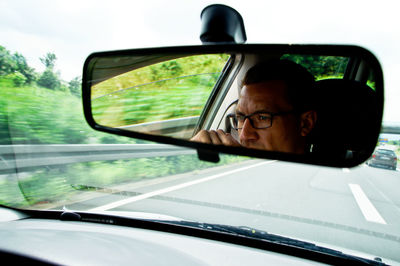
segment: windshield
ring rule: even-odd
[[[400,262],[400,193],[400,173],[397,167],[400,150],[400,135],[385,132],[385,123],[396,126],[400,125],[399,107],[400,35],[397,27],[400,23],[394,2],[377,3],[339,1],[328,8],[317,1],[309,1],[311,9],[294,1],[283,1],[273,5],[223,1],[243,14],[250,43],[339,43],[360,45],[371,50],[381,61],[385,79],[385,109],[382,133],[377,143],[377,151],[393,157],[371,158],[363,164],[353,168],[333,168],[226,155],[222,155],[219,163],[202,162],[193,150],[107,134],[91,129],[84,120],[81,95],[81,73],[84,59],[93,51],[198,43],[200,23],[198,17],[205,3],[185,3],[186,8],[172,8],[184,4],[173,1],[163,2],[146,1],[139,6],[120,7],[127,4],[118,1],[106,4],[94,1],[55,3],[51,1],[4,1],[0,7],[0,204],[16,208],[40,210],[70,210],[94,212],[114,211],[134,214],[143,213],[173,217],[183,220],[237,226],[244,226],[314,243],[370,258],[378,257]],[[176,88],[177,99],[165,99],[165,105],[151,110],[151,96],[140,106],[139,123],[147,123],[146,112],[160,112],[160,120],[170,120],[180,116],[169,111],[183,102],[193,107],[184,116],[191,119],[188,123],[194,127],[206,100],[201,93],[195,102],[192,83],[197,82],[208,95],[213,89],[229,60],[229,55],[214,55],[205,66],[194,63],[190,69],[180,69],[175,60],[156,68],[146,70],[160,80],[174,77],[162,77],[161,68],[175,69],[179,75],[181,87]],[[318,58],[333,65],[329,72],[321,72],[318,66],[307,64],[313,58],[282,56],[308,68],[317,78],[343,78],[349,58]],[[98,113],[100,118],[120,122],[126,127],[139,116],[115,117],[105,109]],[[108,97],[117,97],[107,90],[107,84],[98,83],[98,104]],[[135,98],[134,87],[117,93],[129,93]],[[373,89],[374,77],[369,77],[368,83]],[[283,22],[279,27],[275,27],[277,21]],[[107,20],[101,14],[108,14]]]

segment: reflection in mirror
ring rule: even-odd
[[[153,134],[159,134],[183,138],[190,138],[208,98],[229,59],[229,54],[209,54],[207,55],[194,55],[161,62],[138,68],[110,78],[96,84],[91,89],[91,101],[94,120],[100,125]]]
[[[305,154],[335,162],[348,161],[360,161],[368,158],[378,135],[382,115],[383,87],[380,65],[368,57],[346,53],[342,55],[333,49],[335,56],[328,53],[289,53],[284,49],[262,53],[228,52],[220,48],[221,52],[203,53],[142,53],[107,55],[90,58],[86,65],[86,84],[90,97],[90,114],[96,124],[104,128],[175,138],[197,142],[295,154]]]
[[[255,149],[297,154],[310,154],[328,156],[332,155],[344,157],[353,156],[353,146],[357,143],[365,144],[362,136],[353,133],[365,128],[367,133],[372,130],[370,121],[378,120],[374,102],[376,98],[372,89],[359,81],[343,80],[349,62],[349,58],[338,56],[325,56],[286,54],[279,59],[271,59],[253,65],[245,73],[239,84],[239,93],[235,110],[228,112],[229,128],[214,130],[201,130],[191,140],[205,143],[220,144],[232,146],[242,146]],[[341,126],[335,121],[340,122]]]

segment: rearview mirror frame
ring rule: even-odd
[[[170,144],[198,150],[199,159],[210,161],[218,161],[218,154],[220,153],[252,157],[266,159],[274,159],[293,162],[336,167],[354,167],[366,161],[373,152],[375,148],[379,135],[381,127],[384,101],[384,86],[382,69],[378,60],[371,52],[362,47],[349,45],[296,45],[274,44],[217,44],[211,45],[170,47],[135,49],[114,51],[98,52],[89,55],[84,64],[82,83],[82,95],[84,115],[89,126],[96,130],[117,135],[161,143]],[[366,153],[356,160],[346,160],[331,158],[324,158],[311,156],[260,150],[229,146],[206,144],[164,136],[154,135],[131,131],[99,125],[94,119],[91,107],[91,89],[93,70],[93,62],[100,58],[108,58],[119,56],[162,54],[166,56],[187,55],[192,55],[208,53],[226,53],[230,54],[247,53],[277,53],[322,55],[345,56],[357,58],[361,58],[369,64],[375,71],[375,77],[377,112],[378,121],[372,121],[373,125],[373,132],[366,132],[371,140],[367,147],[365,147]],[[146,66],[147,61],[142,61],[143,66]]]

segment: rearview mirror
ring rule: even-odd
[[[86,120],[94,129],[119,135],[198,149],[200,158],[217,161],[219,152],[233,154],[341,167],[352,167],[365,161],[373,153],[380,130],[383,108],[383,77],[379,62],[368,50],[354,46],[305,45],[241,45],[234,44],[155,48],[94,53],[85,60],[83,76],[83,101]]]

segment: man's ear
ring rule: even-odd
[[[300,119],[301,119],[300,124],[301,128],[300,129],[301,136],[305,137],[306,136],[310,133],[315,126],[315,124],[317,120],[317,115],[316,111],[312,110],[310,110],[302,113]]]

